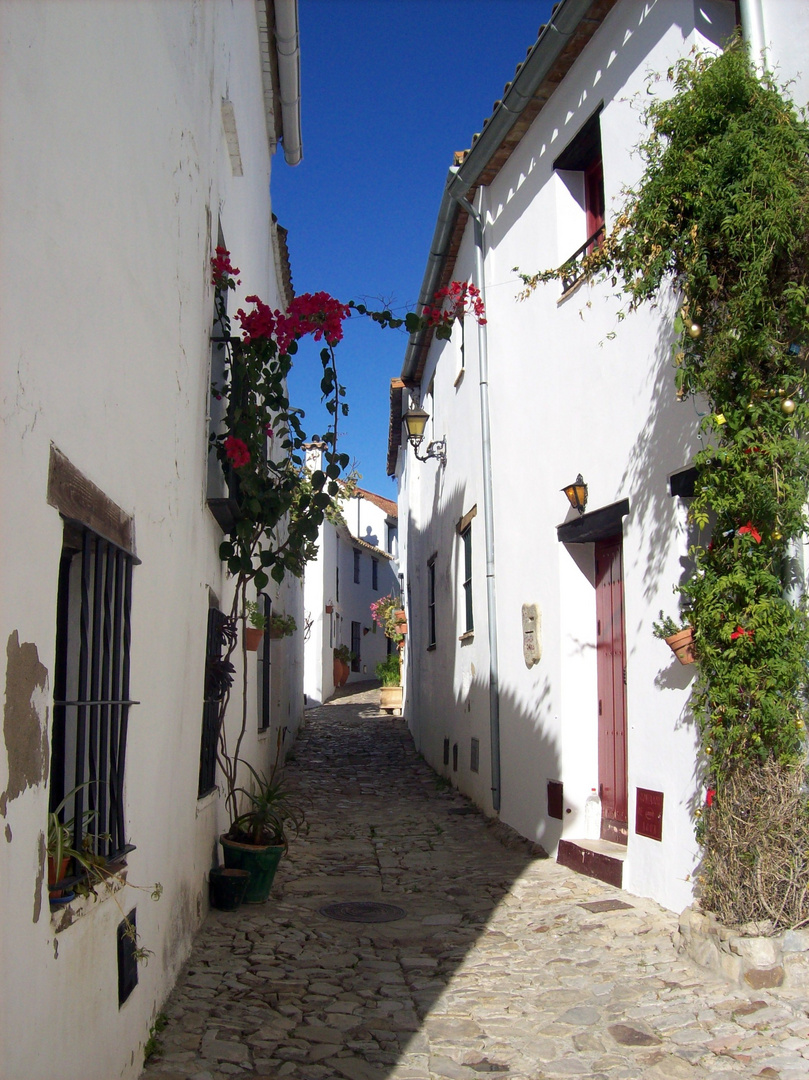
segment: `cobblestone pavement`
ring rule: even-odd
[[[460,795],[446,789],[416,753],[403,720],[378,713],[375,692],[363,691],[310,712],[289,767],[290,780],[312,798],[309,835],[296,841],[280,867],[270,902],[229,913],[211,912],[196,942],[193,954],[165,1010],[169,1018],[160,1050],[143,1073],[144,1080],[332,1080],[477,1080],[490,1074],[513,1080],[573,1077],[609,1080],[761,1077],[809,1078],[809,1017],[799,993],[759,991],[747,996],[702,972],[675,952],[676,917],[662,908],[538,858],[501,828],[486,822]],[[318,910],[331,902],[372,901],[399,906],[406,915],[396,922],[360,924],[329,919]],[[631,906],[595,912],[588,904],[616,898]]]

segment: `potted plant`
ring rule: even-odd
[[[333,649],[333,680],[336,687],[341,687],[347,683],[350,673],[350,662],[354,659],[354,655],[347,645],[341,645]]]
[[[250,787],[237,787],[236,792],[245,808],[234,819],[229,831],[220,837],[226,869],[248,870],[250,878],[244,897],[246,903],[261,903],[267,900],[279,861],[288,849],[288,834],[296,836],[305,823],[302,804],[295,794],[288,791],[283,777],[277,777],[277,765],[269,775],[260,773],[247,762],[242,761],[252,776]]]
[[[407,632],[406,612],[401,607],[401,598],[392,593],[382,597],[370,605],[372,619],[382,629],[386,636],[398,644],[402,642]]]
[[[694,644],[694,631],[692,626],[679,624],[670,617],[664,616],[661,609],[659,615],[660,621],[653,623],[653,630],[654,636],[665,640],[681,664],[693,664],[696,659]]]
[[[380,694],[380,708],[391,713],[396,712],[401,713],[403,698],[403,689],[400,683],[400,658],[398,652],[393,652],[387,656],[385,660],[377,664],[375,669],[377,676],[382,682]]]
[[[245,649],[253,652],[257,651],[266,628],[266,616],[260,611],[257,603],[253,601],[245,601],[245,619],[250,624],[245,626]]]
[[[270,618],[270,635],[271,639],[280,639],[287,636],[291,636],[297,629],[296,621],[292,615],[277,615],[273,614]]]

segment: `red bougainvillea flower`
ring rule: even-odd
[[[271,439],[274,437],[273,427],[269,424],[268,424],[265,429],[267,437]]]
[[[749,534],[756,543],[761,543],[761,535],[753,525],[751,521],[749,521],[737,531],[739,535]]]
[[[751,629],[746,629],[739,625],[738,624],[736,630],[730,634],[731,641],[741,638],[748,637],[753,638],[755,632]]]
[[[232,465],[237,468],[247,465],[250,461],[250,453],[247,446],[242,439],[232,436],[228,436],[224,441],[224,447],[228,458]]]
[[[256,309],[248,314],[241,308],[235,313],[242,327],[243,340],[246,344],[263,339],[271,339],[276,330],[276,314],[257,296],[253,295],[246,297],[246,302],[254,304]]]
[[[294,298],[284,314],[276,313],[276,339],[280,352],[286,353],[292,341],[311,333],[316,342],[324,338],[330,346],[336,346],[343,338],[343,321],[350,316],[350,308],[323,291],[313,294],[302,294]]]
[[[242,282],[234,280],[240,272],[239,268],[233,267],[230,262],[230,253],[226,248],[217,246],[215,250],[216,254],[211,260],[212,274],[212,284],[219,290],[231,287]]]
[[[712,788],[708,788],[706,792],[706,805],[710,808],[712,806],[716,796],[716,790]]]

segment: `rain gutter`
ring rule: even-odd
[[[301,99],[300,78],[300,57],[298,11],[298,0],[275,0],[275,36],[279,81],[284,154],[286,163],[291,166],[299,164],[303,157],[302,148],[300,104]]]

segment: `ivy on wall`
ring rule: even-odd
[[[691,547],[694,574],[678,586],[683,620],[694,627],[698,674],[691,702],[701,733],[706,779],[721,803],[724,781],[742,772],[753,791],[772,763],[800,785],[804,755],[809,625],[791,554],[807,530],[806,504],[809,493],[809,444],[805,438],[809,409],[809,125],[769,76],[757,77],[743,43],[735,40],[718,56],[691,54],[666,73],[674,93],[654,100],[644,113],[648,135],[639,148],[646,169],[637,187],[629,193],[605,243],[585,258],[583,269],[620,286],[631,310],[656,298],[671,285],[681,298],[673,357],[677,398],[695,395],[709,406],[701,422],[702,449],[694,458],[698,473],[689,519],[711,540]],[[522,276],[527,295],[541,283],[564,276],[565,268]],[[742,921],[768,909],[748,906],[733,915]],[[701,825],[702,842],[709,842],[708,810]]]

